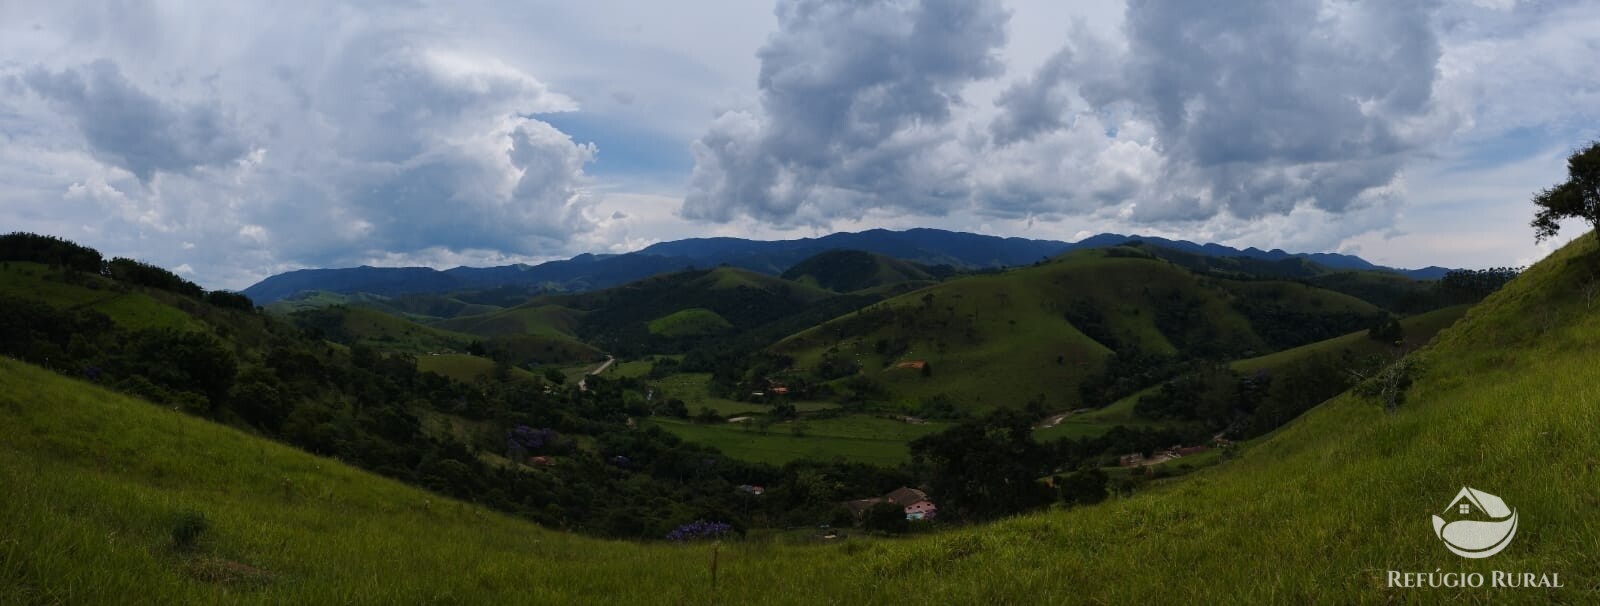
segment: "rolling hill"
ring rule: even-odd
[[[1112,352],[1137,352],[1144,355],[1248,357],[1343,334],[1369,324],[1382,311],[1354,297],[1293,282],[1221,279],[1201,276],[1135,247],[1075,251],[1047,263],[999,274],[957,279],[888,300],[790,336],[772,347],[774,352],[794,357],[796,366],[829,377],[853,366],[903,400],[919,400],[943,394],[980,410],[1042,399],[1053,409],[1077,408],[1082,382],[1103,371]]]
[[[10,360],[0,360],[0,473],[7,490],[0,512],[9,523],[0,562],[0,602],[106,603],[137,596],[157,603],[417,603],[421,602],[864,603],[898,596],[933,603],[1372,603],[1413,602],[1575,603],[1592,601],[1600,528],[1587,513],[1600,506],[1593,487],[1600,412],[1592,403],[1600,366],[1600,318],[1582,292],[1598,272],[1596,239],[1590,235],[1565,247],[1477,306],[1413,357],[1405,402],[1391,409],[1354,393],[1335,398],[1213,468],[1102,504],[1021,516],[986,525],[895,541],[852,538],[838,543],[735,540],[720,545],[715,586],[711,581],[712,546],[601,541],[548,530],[456,502]],[[1464,485],[1498,495],[1525,520],[1510,547],[1488,560],[1463,559],[1445,550],[1428,522]],[[1477,573],[1489,577],[1496,570],[1559,577],[1559,588],[1391,587],[1395,573]],[[207,522],[190,548],[177,549],[174,536],[191,536],[197,513]]]
[[[821,253],[802,261],[783,272],[780,278],[843,293],[885,288],[908,284],[929,285],[953,272],[946,267],[942,270],[863,251],[836,250]]]

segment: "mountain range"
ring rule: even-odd
[[[531,290],[579,292],[615,286],[666,272],[727,265],[777,276],[819,253],[837,250],[859,250],[931,267],[970,270],[1026,265],[1072,250],[1110,247],[1138,241],[1183,252],[1212,257],[1241,257],[1271,261],[1300,258],[1334,270],[1389,271],[1419,280],[1437,279],[1450,270],[1436,266],[1410,270],[1381,267],[1357,256],[1335,253],[1292,253],[1277,249],[1239,248],[1154,237],[1103,233],[1075,242],[1002,237],[920,228],[901,231],[879,229],[789,240],[766,241],[727,237],[686,239],[655,244],[635,252],[609,255],[589,254],[534,265],[522,264],[479,268],[466,266],[443,270],[421,267],[369,267],[297,270],[271,276],[243,290],[244,294],[263,305],[311,291],[342,293],[367,293],[386,296],[517,286]]]

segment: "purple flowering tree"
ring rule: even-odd
[[[699,540],[720,538],[732,532],[732,526],[722,522],[708,522],[704,520],[696,520],[678,527],[666,535],[667,539],[676,542],[689,542]]]
[[[522,424],[513,428],[508,434],[507,442],[508,456],[514,460],[519,460],[535,454],[552,453],[559,451],[562,439],[558,432],[549,428],[542,428],[536,429]]]

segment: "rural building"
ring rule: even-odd
[[[867,511],[878,504],[890,503],[902,507],[908,520],[922,520],[933,519],[937,514],[937,507],[924,491],[907,487],[903,487],[890,492],[884,496],[850,501],[843,503],[859,521]]]
[[[757,496],[764,494],[764,489],[762,486],[745,484],[738,487],[738,490],[745,493]]]
[[[905,508],[906,516],[908,520],[921,520],[934,518],[937,514],[937,507],[932,501],[924,500],[913,504]]]
[[[860,520],[872,507],[881,503],[886,503],[890,502],[887,498],[881,497],[872,497],[874,498],[859,499],[846,502],[844,504],[850,511],[856,519]]]

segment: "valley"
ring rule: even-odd
[[[1557,513],[1585,508],[1583,492],[1561,488],[1569,474],[1581,474],[1594,420],[1580,400],[1541,394],[1583,394],[1594,368],[1587,343],[1596,323],[1576,289],[1598,247],[1591,236],[1529,270],[1478,306],[1448,308],[1399,322],[1410,357],[1420,360],[1403,404],[1387,412],[1380,397],[1344,393],[1236,450],[1194,458],[1207,466],[1181,479],[1153,481],[1098,505],[1065,507],[898,540],[863,535],[835,545],[751,528],[744,539],[723,545],[718,586],[708,584],[707,545],[612,542],[544,528],[467,501],[436,495],[231,428],[122,395],[18,361],[0,360],[0,428],[15,438],[0,450],[0,470],[12,492],[0,507],[13,525],[0,567],[8,600],[104,601],[134,590],[162,601],[212,602],[251,599],[392,603],[450,591],[456,600],[487,600],[514,592],[529,599],[567,601],[597,592],[636,601],[865,599],[882,591],[939,591],[951,600],[986,602],[1051,599],[1135,602],[1170,598],[1323,601],[1343,596],[1401,596],[1378,586],[1383,570],[1433,567],[1439,549],[1418,516],[1436,507],[1456,462],[1489,453],[1471,480],[1515,497],[1520,512],[1561,534],[1534,533],[1494,562],[1496,567],[1560,570],[1563,580],[1600,572],[1575,546],[1595,538],[1592,530]],[[1246,371],[1279,368],[1319,355],[1387,346],[1360,330],[1312,344],[1231,363]],[[206,528],[192,547],[168,548],[171,517],[186,510],[204,517]],[[813,420],[818,438],[910,438],[869,422],[835,428]],[[651,376],[655,365],[624,361],[593,379],[600,391]],[[1137,419],[1127,395],[1104,409],[1066,416],[1061,423]],[[1273,559],[1286,565],[1268,578],[1231,564],[1236,558]],[[671,373],[655,380],[706,389],[700,378]],[[50,547],[64,543],[99,546],[75,556]],[[1235,545],[1228,559],[1211,557],[1217,544]],[[1540,598],[1582,595],[1571,585]],[[232,326],[234,341],[258,318]]]

